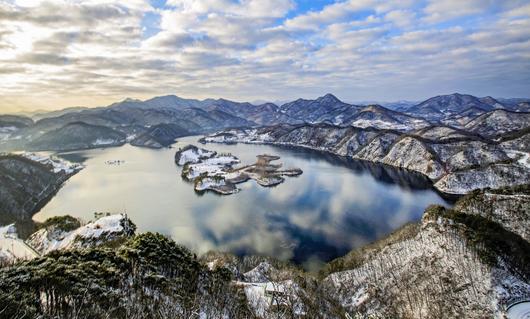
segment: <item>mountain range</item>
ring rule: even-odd
[[[343,102],[330,93],[313,100],[301,99],[279,105],[268,103],[258,105],[219,99],[194,100],[171,95],[152,98],[144,101],[129,99],[103,107],[87,109],[72,108],[46,115],[40,112],[36,118],[8,115],[0,117],[0,151],[36,150],[41,151],[63,151],[118,146],[127,143],[140,147],[159,148],[171,146],[176,138],[192,135],[211,135],[205,140],[216,142],[254,142],[304,146],[352,158],[395,166],[419,172],[431,179],[441,192],[463,194],[476,187],[501,187],[530,181],[528,154],[530,122],[530,100],[518,99],[497,100],[491,97],[478,97],[456,93],[433,97],[416,104],[401,103],[393,110],[378,104],[356,105]]]
[[[127,141],[134,141],[134,145],[153,147],[164,147],[170,145],[179,136],[209,133],[225,128],[270,126],[280,124],[309,124],[326,123],[338,126],[351,126],[365,128],[389,129],[405,132],[441,124],[486,136],[522,129],[528,126],[529,99],[507,99],[499,101],[491,97],[480,98],[469,95],[456,94],[437,96],[416,104],[399,103],[393,110],[391,105],[357,105],[345,103],[330,93],[314,100],[300,99],[280,105],[266,103],[258,105],[231,101],[224,99],[207,99],[203,100],[187,99],[172,95],[156,97],[144,101],[129,99],[104,107],[92,108],[70,108],[60,111],[32,113],[32,117],[9,115],[0,116],[0,149],[5,151],[26,149],[45,150],[64,150],[119,145]],[[160,131],[152,128],[161,124],[167,124],[163,137],[159,140]],[[69,141],[68,135],[77,137],[75,143]],[[62,142],[61,146],[51,145],[56,142]]]

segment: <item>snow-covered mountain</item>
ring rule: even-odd
[[[281,112],[286,114],[290,117],[303,122],[313,123],[325,121],[333,121],[333,118],[339,114],[348,110],[357,107],[343,102],[338,99],[338,98],[331,94],[327,94],[314,100],[299,99],[292,102],[286,103],[280,106]]]
[[[433,126],[406,133],[390,130],[336,126],[328,124],[305,124],[303,125],[282,125],[253,129],[232,129],[213,134],[204,138],[204,142],[232,143],[236,142],[251,143],[265,143],[306,147],[352,158],[390,165],[419,172],[432,180],[440,191],[447,193],[464,194],[476,188],[497,187],[528,183],[530,182],[530,170],[528,164],[515,159],[507,154],[521,152],[518,143],[509,143],[517,139],[527,140],[528,135],[506,135],[502,144],[465,131],[443,126]]]
[[[502,135],[512,131],[516,131],[521,130],[530,126],[530,113],[522,112],[514,112],[500,109],[498,110],[490,111],[475,118],[464,125],[464,129],[474,133],[476,133],[486,137],[494,137]]]
[[[527,188],[518,190],[487,191],[472,194],[459,201],[453,211],[437,206],[427,209],[419,225],[406,227],[382,240],[330,263],[324,284],[329,294],[351,313],[362,314],[367,317],[454,318],[460,317],[473,318],[500,318],[506,315],[506,308],[521,299],[528,298],[530,289],[530,269],[527,264],[530,243],[510,230],[519,216],[530,208],[530,199]],[[515,230],[528,234],[528,222]],[[494,207],[494,214],[482,211],[483,207]],[[515,210],[509,207],[518,207],[524,210]],[[503,224],[504,219],[510,224]]]
[[[433,97],[414,106],[408,109],[406,113],[413,115],[422,117],[429,120],[438,121],[450,116],[454,116],[470,108],[481,110],[486,112],[497,108],[497,104],[502,105],[491,98],[483,100],[474,96],[463,94],[455,93],[448,95],[444,95]]]
[[[124,145],[126,139],[126,135],[109,127],[87,124],[83,122],[72,122],[60,128],[49,131],[38,137],[26,144],[32,150],[52,150],[61,151],[96,148]]]
[[[351,117],[345,117],[342,113],[335,117],[332,121],[334,124],[345,125],[349,125],[362,128],[371,127],[381,129],[391,129],[401,131],[409,131],[423,127],[430,126],[429,122],[421,118],[390,110],[379,105],[370,105],[365,107],[359,108],[356,111]]]
[[[437,96],[415,105],[404,105],[394,110],[378,105],[361,106],[345,103],[332,94],[327,94],[314,100],[300,99],[280,105],[266,103],[257,105],[223,99],[207,99],[203,100],[187,99],[172,95],[157,97],[145,101],[129,99],[103,107],[91,109],[82,109],[76,108],[53,113],[34,123],[31,119],[14,117],[0,117],[0,150],[54,149],[88,148],[97,146],[91,136],[82,136],[81,123],[108,128],[125,135],[127,141],[139,146],[165,147],[177,136],[211,133],[221,129],[237,127],[254,127],[269,126],[281,124],[326,123],[337,125],[411,132],[415,130],[441,124],[488,137],[526,128],[528,124],[528,118],[524,112],[515,112],[516,106],[527,101],[517,99],[513,101],[501,102],[491,97],[480,98],[469,95],[456,94]],[[70,148],[54,144],[62,139],[53,137],[64,131],[71,131],[75,125],[80,134],[79,138],[89,142],[71,143]],[[153,130],[155,135],[163,132],[154,128],[159,125],[167,125],[164,133],[168,138],[161,142],[152,138]],[[108,135],[109,131],[99,128],[91,131],[101,135],[94,140],[109,141]],[[109,145],[120,145],[122,138],[117,138]]]

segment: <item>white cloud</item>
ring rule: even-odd
[[[477,14],[485,11],[490,4],[495,1],[489,0],[464,0],[466,1],[458,0],[430,0],[427,6],[425,7],[424,12],[426,14],[425,21],[431,23],[435,23],[473,14]]]
[[[288,99],[304,96],[314,97],[320,93],[331,91],[348,99],[416,99],[446,92],[457,91],[488,95],[523,95],[529,84],[528,73],[530,42],[529,7],[527,2],[520,0],[476,0],[402,1],[356,0],[338,1],[319,10],[286,16],[296,10],[294,0],[261,1],[255,0],[170,0],[165,8],[152,8],[147,0],[119,2],[111,0],[66,0],[26,1],[0,2],[0,107],[27,105],[32,108],[86,104],[102,105],[131,96],[141,98],[170,93],[199,97],[224,97],[238,100],[273,99]],[[158,30],[145,25],[146,14],[159,17]]]
[[[385,14],[384,20],[392,22],[395,25],[400,28],[407,28],[414,24],[416,16],[415,12],[414,12],[410,10],[394,10]]]
[[[336,23],[348,18],[349,15],[356,12],[372,8],[376,1],[372,0],[348,0],[350,1],[339,2],[326,6],[320,11],[314,11],[303,15],[297,16],[291,19],[287,20],[285,24],[287,28],[297,30],[319,30],[322,25]]]
[[[271,0],[267,1],[257,0],[243,0],[236,2],[228,0],[168,0],[167,4],[175,7],[185,13],[190,13],[202,15],[214,12],[233,15],[244,16],[251,18],[270,17],[282,17],[290,10],[294,8],[294,3],[290,0]]]

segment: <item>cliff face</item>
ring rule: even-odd
[[[348,312],[379,317],[430,318],[479,318],[500,316],[504,308],[512,300],[524,295],[530,290],[528,266],[523,264],[514,267],[508,256],[492,251],[489,246],[483,250],[473,240],[478,231],[469,225],[458,223],[449,217],[436,215],[428,212],[422,221],[420,230],[416,236],[387,246],[370,256],[357,267],[332,274],[325,279],[324,284],[330,293]],[[518,254],[528,253],[529,242],[524,242],[524,247]],[[490,263],[487,257],[489,253],[494,261]]]
[[[204,142],[232,143],[236,142],[253,143],[263,143],[301,146],[362,160],[385,164],[416,171],[428,177],[435,183],[435,187],[444,193],[464,194],[476,188],[493,187],[493,188],[530,183],[530,172],[527,153],[521,150],[527,142],[528,135],[521,134],[503,136],[502,142],[485,139],[481,136],[449,127],[439,126],[432,127],[405,134],[395,131],[370,128],[343,127],[325,124],[307,125],[283,125],[254,129],[233,129],[210,135],[204,138]]]
[[[44,158],[26,156],[18,155],[0,155],[0,215],[4,224],[15,220],[28,218],[44,205],[47,201],[61,186],[64,181],[65,181],[81,167],[75,166],[68,166],[61,162],[48,161]]]

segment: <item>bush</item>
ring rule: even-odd
[[[47,228],[54,227],[59,230],[67,232],[74,230],[80,227],[81,223],[78,219],[73,217],[69,215],[64,215],[66,216],[57,216],[49,218],[44,222],[40,224],[38,228]]]

